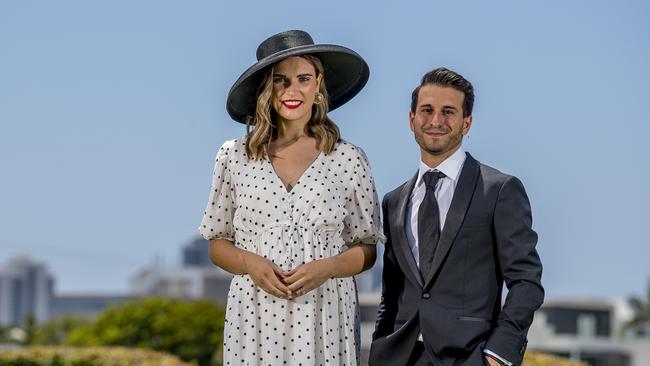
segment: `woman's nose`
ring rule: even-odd
[[[296,83],[292,82],[291,80],[287,80],[285,83],[285,90],[287,91],[291,91],[295,90],[296,86]]]

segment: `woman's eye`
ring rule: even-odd
[[[276,83],[284,83],[285,79],[281,77],[275,77],[274,79],[273,77],[273,82]]]

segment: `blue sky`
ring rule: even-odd
[[[255,61],[255,47],[268,36],[289,29],[306,29],[318,43],[338,43],[358,51],[370,65],[371,77],[365,89],[347,105],[331,113],[345,139],[363,148],[369,156],[380,195],[399,185],[416,171],[419,156],[407,122],[410,94],[424,72],[442,65],[464,74],[476,87],[474,124],[464,147],[479,160],[522,178],[532,202],[535,228],[541,237],[538,246],[545,268],[543,280],[549,297],[622,296],[642,292],[650,274],[650,245],[646,232],[650,202],[649,144],[650,122],[645,107],[650,99],[650,21],[650,4],[640,1],[518,1],[480,2],[408,1],[384,5],[377,2],[330,1],[311,4],[306,2],[128,1],[4,1],[0,1],[0,263],[22,251],[46,262],[56,276],[58,292],[125,292],[129,278],[144,266],[157,261],[171,265],[178,262],[180,247],[195,235],[207,198],[214,154],[224,140],[242,136],[245,128],[229,119],[224,107],[228,89],[241,73]]]

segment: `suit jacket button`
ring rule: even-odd
[[[423,293],[422,296],[423,299],[429,299],[431,295],[428,293]]]

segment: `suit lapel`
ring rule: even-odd
[[[429,287],[432,280],[438,271],[451,247],[461,226],[472,198],[475,189],[479,174],[479,166],[477,161],[469,154],[467,154],[452,200],[438,244],[434,254],[433,261],[430,273],[426,277],[425,286]]]
[[[396,257],[406,274],[407,274],[421,286],[425,285],[410,248],[405,230],[406,224],[406,211],[410,198],[411,192],[417,179],[417,172],[410,180],[406,182],[402,189],[397,205],[397,210],[394,210],[390,222],[396,223],[395,228],[397,234],[393,241],[393,246],[395,249]]]

